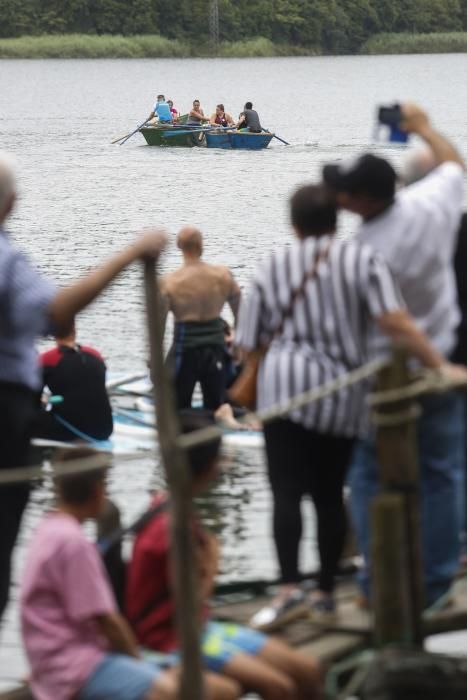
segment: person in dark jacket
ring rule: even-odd
[[[100,353],[92,347],[77,344],[75,324],[69,334],[56,337],[56,347],[41,354],[39,359],[43,374],[43,385],[50,390],[51,394],[62,397],[63,401],[52,406],[51,410],[42,411],[39,418],[36,432],[37,436],[50,439],[66,441],[75,440],[86,436],[96,440],[105,440],[109,438],[113,430],[112,410],[106,388],[106,365]]]

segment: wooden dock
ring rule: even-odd
[[[353,582],[339,584],[338,593],[338,615],[332,625],[324,626],[306,618],[302,618],[288,624],[274,635],[320,660],[326,669],[364,650],[374,648],[373,633],[373,618],[370,612],[360,609],[357,604],[358,589]],[[435,612],[424,613],[423,626],[425,636],[452,631],[467,630],[467,576],[465,571],[454,586],[452,600],[445,609]],[[253,597],[238,593],[224,599],[214,601],[213,612],[216,619],[233,621],[242,624],[247,624],[253,613],[268,602],[268,596]],[[0,700],[35,700],[25,686],[0,694]]]

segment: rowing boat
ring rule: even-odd
[[[206,144],[208,148],[234,149],[243,150],[261,150],[267,148],[274,135],[268,132],[255,133],[246,131],[234,131],[227,130],[225,131],[213,130],[205,133]]]

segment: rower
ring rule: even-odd
[[[43,374],[43,384],[55,395],[63,397],[63,401],[52,406],[50,410],[41,412],[35,433],[39,437],[52,440],[71,441],[88,437],[90,442],[94,440],[107,440],[113,431],[112,411],[106,389],[106,365],[99,352],[91,347],[77,344],[75,324],[66,336],[56,336],[56,347],[41,354],[39,360]]]
[[[203,121],[210,121],[204,114],[204,112],[200,105],[200,101],[198,99],[194,99],[192,108],[190,111],[188,116],[187,125],[192,126],[200,126]]]
[[[173,116],[169,104],[167,103],[163,94],[159,94],[157,97],[157,100],[152,111],[149,116],[147,121],[151,120],[157,116],[160,123],[171,123],[173,120]]]
[[[262,129],[257,111],[253,109],[253,105],[252,102],[246,102],[243,111],[240,115],[237,124],[237,129],[246,129],[253,133],[261,133]]]
[[[240,290],[229,269],[225,266],[210,264],[201,259],[203,251],[203,238],[201,232],[193,226],[186,226],[178,233],[177,244],[183,255],[183,263],[181,267],[161,280],[161,290],[166,306],[166,310],[172,312],[175,320],[174,341],[170,356],[175,375],[175,388],[178,409],[190,408],[195,384],[200,381],[203,397],[204,408],[215,411],[224,401],[226,380],[224,329],[220,315],[225,303],[229,305],[236,320],[240,301]]]
[[[176,108],[174,108],[174,104],[172,100],[168,98],[167,102],[168,106],[169,106],[173,121],[176,121],[178,118],[178,112]]]
[[[211,115],[210,122],[211,125],[225,127],[230,126],[234,126],[235,123],[231,115],[225,112],[224,104],[217,104],[215,113]]]

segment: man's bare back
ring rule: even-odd
[[[229,270],[225,266],[210,264],[200,260],[192,262],[185,262],[179,269],[163,278],[161,286],[162,291],[166,298],[169,310],[173,313],[176,321],[207,321],[219,317],[225,303],[229,303],[235,316],[237,315],[240,291]]]
[[[161,282],[161,291],[165,297],[168,309],[173,313],[176,321],[208,321],[219,317],[225,303],[229,304],[236,320],[239,305],[241,292],[231,273],[227,267],[220,265],[210,264],[201,260],[202,248],[202,237],[200,232],[193,227],[185,227],[180,232],[178,238],[178,245],[182,252],[184,260],[182,266],[174,272],[165,276]]]

